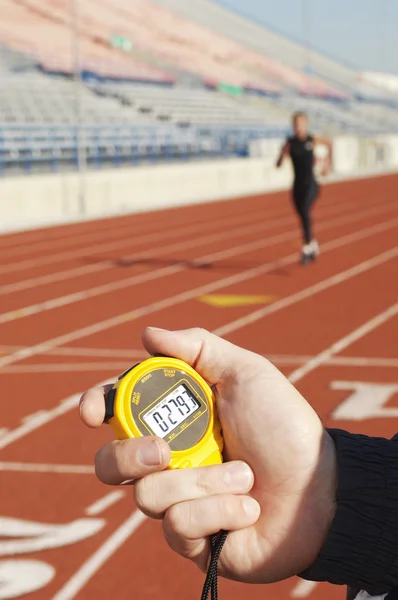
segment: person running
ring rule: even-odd
[[[314,147],[319,144],[325,145],[328,149],[328,154],[325,167],[323,168],[322,175],[326,175],[330,170],[331,156],[331,142],[327,138],[311,135],[308,130],[308,116],[302,112],[298,112],[293,115],[293,123],[294,135],[288,138],[282,148],[276,164],[277,168],[281,167],[285,158],[290,155],[294,172],[294,182],[292,192],[294,205],[301,222],[303,235],[303,246],[301,256],[301,263],[306,264],[319,256],[319,248],[317,240],[313,237],[312,228],[311,209],[319,194],[319,185],[314,174]]]

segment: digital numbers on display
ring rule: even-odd
[[[148,426],[156,436],[163,438],[170,433],[195,412],[199,409],[200,405],[198,401],[192,393],[182,384],[181,384],[154,406],[153,408],[143,415],[143,419]]]

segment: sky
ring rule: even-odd
[[[245,15],[299,41],[306,38],[312,47],[362,70],[378,71],[398,74],[398,0],[217,0],[220,4],[236,10]],[[308,15],[304,20],[306,29],[303,28],[303,14]],[[305,14],[301,9],[306,5]]]

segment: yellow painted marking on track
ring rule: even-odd
[[[245,306],[257,304],[269,304],[275,301],[277,298],[271,295],[243,295],[225,294],[223,295],[216,294],[212,295],[206,295],[198,297],[198,301],[214,306],[223,308],[228,307]]]

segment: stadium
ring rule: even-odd
[[[85,390],[115,381],[120,374],[149,356],[140,339],[146,326],[178,330],[199,327],[268,359],[292,382],[328,427],[388,438],[397,432],[398,357],[397,242],[398,212],[398,76],[350,66],[255,20],[211,0],[0,0],[0,377],[2,392],[0,431],[0,600],[17,598],[44,600],[158,598],[199,599],[205,577],[195,565],[171,551],[163,537],[161,521],[149,518],[134,504],[130,486],[105,487],[95,476],[94,457],[101,445],[114,439],[108,427],[90,430],[79,421],[78,401]],[[276,161],[286,139],[292,139],[291,114],[304,112],[308,117],[312,134],[321,141],[314,149],[314,170],[321,189],[312,213],[321,255],[309,264],[300,264],[300,223],[291,204],[292,163],[286,159],[278,170]],[[220,598],[334,600],[346,593],[341,586],[314,582],[294,576],[277,583],[249,585],[219,578]],[[328,170],[327,143],[331,142],[331,166]]]

